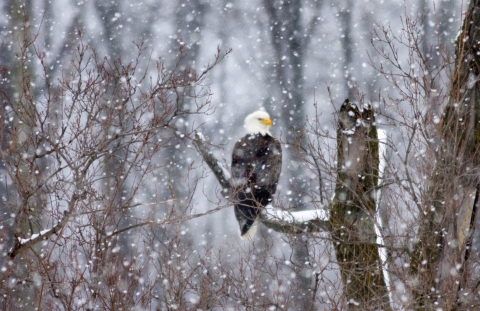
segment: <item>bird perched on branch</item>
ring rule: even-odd
[[[246,117],[244,127],[248,133],[235,144],[232,154],[232,183],[235,215],[240,227],[240,236],[243,238],[252,238],[256,231],[257,218],[261,210],[270,203],[276,190],[282,165],[282,153],[280,141],[271,136],[269,129],[273,124],[267,112],[263,111],[256,111]]]

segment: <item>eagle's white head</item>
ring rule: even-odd
[[[272,122],[268,113],[264,111],[256,111],[245,118],[244,128],[248,134],[260,134],[264,136],[267,134],[271,135],[269,130],[272,125]]]

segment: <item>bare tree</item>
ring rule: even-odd
[[[98,56],[96,51],[78,39],[77,55],[64,70],[57,84],[49,80],[47,65],[43,60],[45,53],[35,43],[35,36],[30,38],[26,20],[23,28],[25,40],[21,41],[18,65],[13,62],[11,70],[21,70],[20,79],[11,81],[17,88],[15,96],[5,97],[3,101],[4,120],[2,128],[2,159],[8,174],[7,182],[11,187],[7,208],[14,217],[12,223],[15,236],[4,265],[7,269],[3,275],[1,287],[4,307],[18,305],[15,296],[8,293],[30,288],[36,289],[27,304],[39,307],[49,305],[51,299],[42,295],[51,291],[51,298],[60,301],[65,309],[71,309],[75,303],[88,309],[97,306],[107,309],[116,309],[120,304],[126,308],[139,303],[133,291],[118,300],[119,291],[111,297],[109,286],[136,286],[142,283],[127,276],[138,255],[139,247],[133,238],[127,239],[136,246],[123,259],[116,255],[125,246],[117,242],[122,233],[143,226],[160,226],[187,216],[169,208],[169,199],[163,203],[153,195],[139,202],[137,197],[152,173],[162,165],[151,161],[153,156],[167,144],[170,131],[186,138],[189,133],[177,128],[174,122],[183,115],[208,113],[210,92],[203,84],[206,75],[225,55],[217,54],[212,64],[199,73],[189,70],[181,70],[179,65],[167,70],[162,60],[152,61],[155,74],[147,77],[148,68],[140,68],[140,60],[146,51],[141,42],[137,44],[137,57],[131,62],[123,64],[120,60],[114,64],[107,59]],[[24,69],[32,59],[39,60],[43,67],[43,95],[33,99],[29,81],[32,74]],[[192,97],[192,109],[179,109],[175,101],[176,94],[188,88],[196,90],[183,95]],[[113,155],[123,169],[104,171]],[[159,219],[152,205],[166,205],[167,214]],[[125,267],[125,275],[119,274],[120,281],[116,279],[117,267]],[[4,88],[1,94],[8,94]],[[182,210],[188,213],[188,206]]]
[[[441,67],[431,61],[431,49],[425,49],[418,20],[404,18],[405,34],[402,38],[382,26],[374,39],[385,44],[376,44],[379,54],[396,69],[391,71],[384,65],[377,67],[395,87],[397,95],[384,100],[385,106],[396,109],[400,113],[395,117],[391,114],[385,117],[395,126],[404,125],[401,136],[402,143],[392,148],[399,157],[397,163],[393,156],[387,168],[389,176],[399,184],[388,201],[398,206],[398,213],[391,218],[403,219],[404,228],[397,231],[397,241],[391,241],[394,265],[394,275],[398,278],[397,287],[401,288],[400,303],[416,310],[439,308],[443,310],[460,310],[477,307],[478,303],[474,297],[476,274],[471,270],[479,264],[470,259],[473,238],[475,230],[478,189],[477,167],[476,117],[478,109],[475,91],[477,82],[474,77],[476,70],[476,45],[472,40],[476,37],[479,5],[478,1],[471,1],[460,35],[456,43],[455,61],[449,62],[446,54],[439,50],[444,63]],[[407,48],[407,62],[401,59],[398,46]],[[449,81],[443,70],[453,68]],[[396,191],[403,193],[404,199],[400,198]],[[409,288],[410,292],[403,289]]]
[[[427,201],[435,211],[422,217],[423,226],[419,229],[419,242],[415,244],[412,272],[426,281],[421,287],[415,288],[416,308],[421,309],[431,306],[435,303],[443,308],[454,310],[458,309],[466,302],[462,297],[470,291],[466,267],[469,257],[472,233],[475,229],[475,221],[479,191],[478,168],[478,135],[479,127],[478,113],[480,109],[477,95],[478,82],[476,76],[479,70],[477,52],[478,48],[473,40],[479,36],[480,18],[480,1],[471,1],[460,35],[457,39],[456,50],[456,60],[447,103],[444,111],[442,123],[438,135],[438,144],[435,151],[435,173],[431,178]],[[432,287],[437,297],[431,297]],[[421,264],[420,259],[427,260],[427,264]],[[439,232],[433,236],[431,232]]]

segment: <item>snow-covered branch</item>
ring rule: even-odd
[[[62,230],[66,226],[70,219],[72,215],[72,211],[75,205],[79,198],[78,194],[74,194],[71,199],[68,206],[68,211],[65,211],[64,215],[60,221],[54,226],[50,229],[42,230],[39,234],[34,234],[29,238],[24,239],[17,236],[16,237],[14,245],[10,250],[8,254],[8,257],[13,260],[17,255],[23,251],[28,249],[43,240],[48,240],[52,235],[56,234]]]
[[[278,232],[289,233],[314,232],[326,231],[326,232],[330,231],[330,224],[328,220],[328,214],[326,210],[311,210],[294,212],[281,210],[268,205],[263,213],[260,214],[260,219],[265,226]]]

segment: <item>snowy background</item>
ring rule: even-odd
[[[161,59],[172,65],[177,59],[179,46],[184,46],[185,57],[180,65],[201,70],[211,63],[218,47],[224,52],[232,48],[231,53],[208,74],[206,84],[210,87],[212,110],[205,114],[187,116],[176,121],[176,128],[199,129],[215,154],[228,168],[233,145],[243,134],[243,121],[246,115],[261,108],[269,112],[274,122],[271,133],[282,141],[285,156],[276,201],[283,209],[323,209],[333,194],[334,176],[323,176],[323,198],[318,195],[318,176],[297,160],[292,152],[292,126],[302,126],[307,121],[316,121],[333,139],[335,135],[334,114],[346,97],[356,101],[364,96],[365,102],[378,103],[380,97],[395,91],[371,65],[390,67],[371,46],[379,24],[390,27],[393,33],[400,34],[405,16],[418,17],[425,51],[430,50],[433,62],[440,62],[438,50],[452,54],[455,37],[461,25],[462,1],[425,1],[343,0],[339,1],[311,0],[250,0],[242,1],[220,0],[187,0],[101,1],[37,0],[24,2],[32,33],[39,33],[35,43],[45,54],[45,60],[53,81],[61,77],[63,70],[75,55],[79,28],[83,43],[95,49],[98,55],[110,60],[121,58],[126,64],[135,57],[135,42],[145,42],[146,52],[141,61]],[[220,194],[220,185],[188,140],[177,137],[151,159],[157,166],[140,192],[139,202],[165,202],[154,207],[158,217],[176,206],[187,213],[202,213],[227,204]],[[255,261],[252,252],[268,251],[270,262],[281,262],[287,272],[292,252],[288,239],[260,225],[257,242],[240,240],[232,206],[212,214],[153,230],[167,245],[172,237],[182,250],[177,254],[198,254],[199,258],[211,251],[218,256],[225,255],[217,262],[232,263]],[[310,272],[322,271],[324,278],[318,300],[328,305],[337,299],[339,284],[328,241],[319,239],[312,248],[310,256],[317,262]],[[9,66],[14,53],[12,31],[19,26],[17,0],[0,1],[2,9],[0,21],[0,66]],[[122,235],[115,253],[121,252],[126,261],[147,251],[138,245],[141,234],[133,231]],[[269,284],[268,295],[288,296],[280,279],[292,277],[286,273]],[[131,212],[132,217],[146,218],[152,210],[147,204]],[[385,136],[395,139],[397,133],[380,119],[378,123]],[[0,171],[1,192],[6,193],[10,185],[4,171]],[[33,76],[41,80],[39,61],[32,63]],[[1,227],[8,231],[12,218],[5,212]],[[32,84],[37,96],[42,95],[41,84],[33,79]],[[332,138],[325,154],[334,155],[335,142]],[[160,299],[151,309],[167,307]],[[161,296],[165,283],[152,291]],[[20,294],[17,299],[28,306],[29,301]],[[84,254],[82,266],[88,267],[88,255]],[[186,295],[193,306],[197,297]],[[162,270],[162,267],[151,267],[143,271]],[[5,255],[9,246],[5,243],[2,247]],[[157,252],[168,246],[158,244]],[[77,305],[82,305],[84,298],[78,298]],[[10,200],[2,194],[3,203]]]

